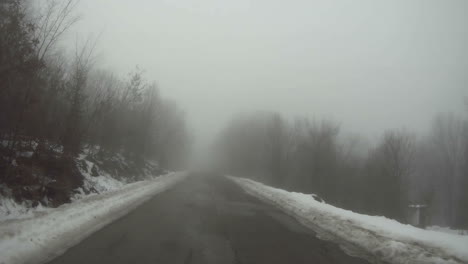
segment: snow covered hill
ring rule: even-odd
[[[373,261],[381,261],[389,263],[468,263],[468,236],[459,235],[422,229],[400,223],[394,220],[379,216],[372,216],[360,214],[317,201],[310,195],[273,188],[248,179],[232,177],[227,177],[244,189],[248,193],[266,202],[276,206],[316,232],[320,238],[335,241],[351,254],[359,255]]]
[[[90,194],[69,204],[66,204],[54,209],[50,208],[41,210],[30,211],[28,215],[22,215],[21,219],[8,219],[0,221],[0,264],[39,263],[52,259],[88,236],[106,225],[123,216],[133,209],[149,199],[156,194],[168,189],[186,177],[188,173],[180,172],[172,173],[149,180],[141,181],[125,185],[120,188],[98,194]]]

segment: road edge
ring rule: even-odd
[[[71,204],[66,204],[37,217],[15,221],[0,226],[0,264],[38,264],[45,263],[63,254],[68,249],[79,243],[100,229],[126,215],[156,195],[169,189],[187,177],[189,172],[176,172],[161,176],[154,179],[130,184],[119,190],[109,192],[88,197]]]

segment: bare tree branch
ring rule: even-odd
[[[80,20],[81,16],[73,14],[76,7],[80,0],[67,0],[63,1],[53,0],[48,0],[44,13],[38,21],[38,31],[37,36],[39,43],[37,51],[37,56],[41,61],[47,55],[50,49],[54,46],[64,33]]]

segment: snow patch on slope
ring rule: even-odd
[[[91,168],[95,165],[92,162],[85,160],[87,164],[87,170],[80,168],[80,171],[84,177],[83,182],[83,186],[75,190],[75,194],[71,198],[72,202],[82,199],[86,197],[104,193],[109,191],[113,191],[121,189],[128,183],[123,180],[119,180],[114,178],[109,174],[101,170],[99,176],[91,176]],[[43,206],[40,202],[37,206],[32,206],[32,201],[27,200],[20,202],[15,201],[11,196],[4,196],[0,194],[0,222],[11,219],[22,219],[35,216],[36,215],[51,209],[48,205],[48,201],[42,201],[47,206]],[[8,190],[8,188],[0,185],[0,187],[4,192]],[[152,179],[155,177],[148,174],[146,178],[148,179]]]
[[[98,194],[106,192],[120,189],[127,184],[126,182],[118,180],[114,178],[109,174],[101,170],[99,176],[91,176],[91,170],[95,164],[85,159],[87,166],[87,170],[80,168],[80,170],[84,178],[83,183],[83,187],[77,189],[77,193],[72,198],[73,201],[85,197],[87,192]]]
[[[34,211],[31,216],[22,219],[6,220],[0,221],[0,264],[33,263],[42,263],[52,259],[61,254],[67,249],[76,244],[91,234],[117,219],[123,216],[156,194],[168,189],[186,177],[187,173],[181,172],[179,173],[172,173],[150,180],[137,182],[126,185],[120,189],[99,194],[91,195],[70,204],[66,204],[54,209],[49,209],[45,211]]]
[[[18,219],[22,219],[30,217],[34,217],[35,213],[43,212],[48,210],[49,208],[44,207],[39,204],[39,206],[33,208],[31,205],[26,202],[18,203],[11,198],[0,196],[0,223],[6,220]]]
[[[380,216],[371,216],[356,213],[316,201],[309,194],[296,193],[270,187],[248,179],[228,177],[250,194],[278,207],[295,218],[302,223],[317,232],[318,236],[324,239],[334,240],[353,254],[360,250],[366,253],[362,256],[372,261],[382,261],[394,263],[468,263],[468,237],[464,236],[421,229]]]

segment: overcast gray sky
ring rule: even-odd
[[[347,0],[339,1],[317,0],[234,0],[230,1],[200,0],[82,0],[78,11],[84,16],[71,35],[103,32],[97,50],[102,54],[99,66],[125,74],[138,65],[146,70],[147,78],[157,80],[163,95],[175,99],[187,112],[188,120],[200,142],[208,142],[233,114],[242,111],[257,110],[278,111],[287,117],[300,116],[332,119],[341,123],[343,131],[356,132],[373,137],[390,128],[405,128],[418,132],[425,131],[436,113],[463,109],[462,97],[468,93],[468,0],[387,0]]]

